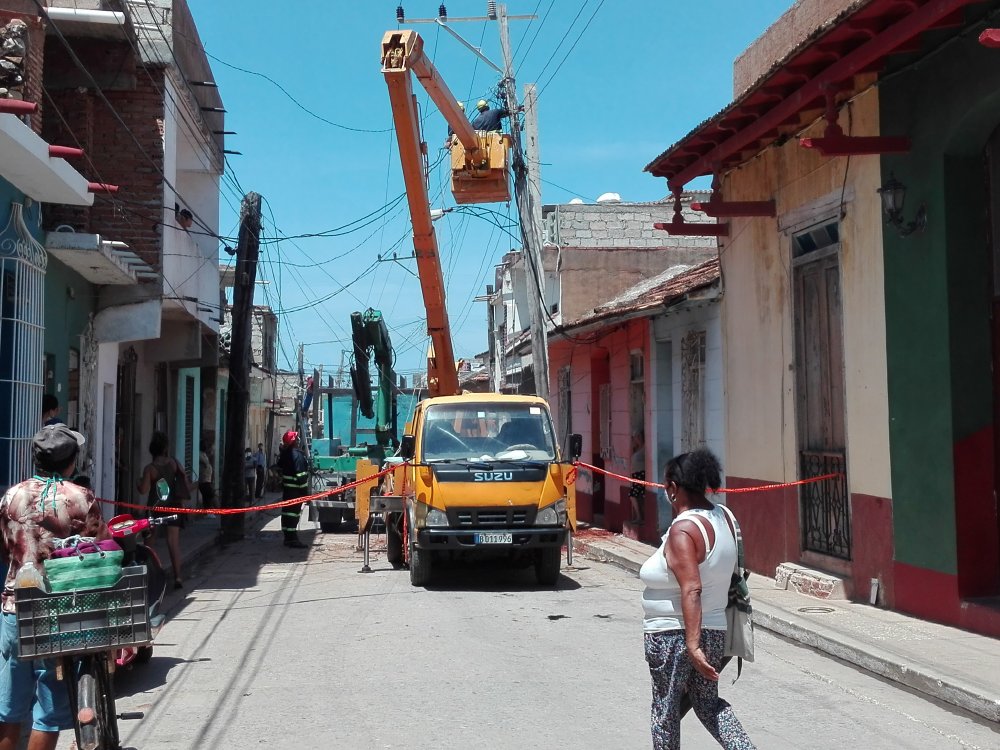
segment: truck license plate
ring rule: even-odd
[[[505,533],[496,532],[492,533],[479,533],[474,535],[474,540],[475,544],[512,544],[513,538],[512,533],[508,532]]]

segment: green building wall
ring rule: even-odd
[[[893,175],[908,187],[905,220],[911,221],[921,203],[927,207],[927,229],[904,238],[887,224],[884,233],[888,375],[895,553],[896,564],[957,577],[961,571],[962,543],[969,543],[969,523],[994,491],[992,347],[990,321],[992,267],[984,148],[1000,121],[1000,55],[977,44],[974,35],[944,47],[923,64],[885,76],[880,86],[881,134],[909,136],[913,142],[911,153],[882,157],[883,182]],[[954,597],[973,595],[980,586],[971,580],[953,593]]]
[[[79,365],[82,369],[83,352],[80,338],[86,330],[95,304],[95,288],[80,275],[57,260],[50,253],[45,278],[45,323],[44,350],[47,355],[52,355],[52,373],[46,373],[47,388],[58,398],[60,405],[60,417],[69,424],[79,424],[76,419],[71,419],[68,410],[70,349],[75,349],[79,354]]]

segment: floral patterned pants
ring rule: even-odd
[[[654,750],[679,750],[680,744],[681,701],[686,692],[698,718],[720,745],[728,750],[756,750],[728,703],[718,696],[718,683],[705,679],[693,667],[688,656],[684,631],[677,630],[644,634],[645,655],[652,679],[651,729]],[[721,668],[724,648],[725,631],[702,630],[701,644],[708,660],[717,670]]]

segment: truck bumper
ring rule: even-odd
[[[567,532],[565,528],[553,527],[535,527],[531,528],[448,529],[444,528],[421,529],[417,532],[416,539],[417,547],[426,550],[489,550],[493,551],[535,549],[554,547],[560,547],[565,544]],[[477,534],[496,534],[510,532],[512,541],[508,543],[476,543]]]

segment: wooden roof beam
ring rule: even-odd
[[[885,56],[941,19],[976,0],[931,0],[912,11],[820,72],[804,84],[794,93],[747,127],[678,172],[669,180],[671,188],[681,189],[694,178],[711,172],[711,165],[724,162],[732,155],[777,125],[784,122],[802,108],[821,96],[828,85],[839,83],[850,78],[880,58]],[[655,164],[651,173],[658,174]]]

